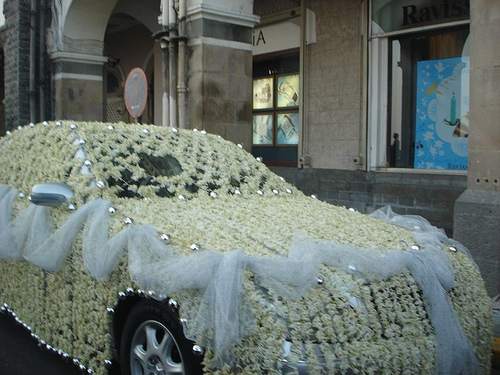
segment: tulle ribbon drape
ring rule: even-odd
[[[82,254],[85,267],[97,281],[106,281],[123,254],[128,254],[129,277],[140,287],[167,296],[184,289],[195,289],[201,291],[201,301],[195,318],[187,323],[185,330],[186,336],[213,351],[220,364],[234,361],[231,348],[257,329],[248,297],[243,290],[244,273],[249,270],[284,298],[299,299],[317,284],[320,266],[325,263],[369,280],[384,280],[408,270],[422,291],[428,314],[435,331],[437,343],[436,372],[446,374],[480,374],[481,370],[474,352],[459,322],[447,293],[454,285],[454,273],[441,242],[451,244],[471,258],[467,249],[420,217],[395,215],[388,207],[374,212],[371,216],[414,231],[415,240],[423,249],[390,250],[364,249],[355,246],[314,239],[304,232],[298,232],[293,237],[288,256],[264,257],[246,254],[240,248],[222,253],[207,250],[197,251],[189,256],[177,255],[172,247],[161,240],[156,229],[150,226],[131,225],[109,239],[110,202],[100,199],[90,202],[74,212],[62,226],[54,230],[51,223],[48,208],[31,205],[12,220],[12,204],[19,192],[4,185],[0,185],[0,258],[10,260],[24,259],[48,271],[55,272],[60,269],[78,234],[82,231]]]

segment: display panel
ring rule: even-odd
[[[428,169],[467,170],[468,164],[469,107],[469,57],[464,57],[419,61],[417,67],[416,123],[415,146],[415,156],[414,167]]]
[[[285,75],[277,77],[277,107],[295,107],[299,105],[300,96],[299,91],[299,74],[293,74],[291,75]]]
[[[273,114],[267,115],[253,115],[253,145],[263,146],[268,145],[274,145],[274,127]]]
[[[298,113],[278,113],[277,116],[277,120],[276,135],[277,145],[298,145],[299,139],[299,117]]]
[[[253,109],[256,110],[269,109],[273,109],[274,105],[274,81],[272,77],[268,78],[261,78],[253,80]]]

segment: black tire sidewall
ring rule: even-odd
[[[119,351],[120,359],[121,375],[131,375],[130,362],[130,348],[133,337],[138,327],[144,322],[150,320],[156,321],[164,325],[168,329],[175,339],[181,354],[183,361],[186,375],[194,375],[203,374],[201,362],[201,358],[192,353],[193,342],[185,338],[182,326],[176,314],[170,311],[168,307],[160,302],[144,300],[139,302],[131,311],[125,323],[122,334]]]

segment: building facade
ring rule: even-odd
[[[144,122],[165,126],[205,129],[240,144],[306,193],[315,194],[322,200],[368,212],[389,204],[396,213],[421,215],[469,247],[481,269],[491,295],[500,293],[500,128],[495,122],[500,96],[499,40],[494,37],[500,30],[500,4],[494,0],[178,0],[34,0],[27,2],[4,0],[0,40],[2,44],[0,132],[31,122],[55,119]],[[143,114],[137,119],[128,114],[124,98],[125,83],[131,70],[137,66],[144,71],[147,83],[147,97]]]

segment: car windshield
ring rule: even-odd
[[[175,130],[168,128],[152,126],[115,126],[112,130],[105,126],[94,125],[90,128],[83,124],[78,129],[80,135],[85,139],[84,148],[92,163],[91,171],[96,181],[106,182],[116,196],[123,198],[168,197],[183,196],[188,199],[201,194],[226,194],[255,193],[259,191],[285,190],[292,187],[270,171],[267,167],[237,145],[218,136],[199,131]]]

